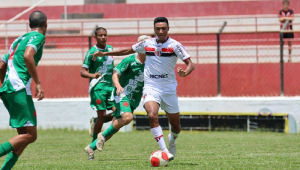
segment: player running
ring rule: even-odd
[[[180,77],[185,77],[191,73],[194,69],[194,65],[190,59],[190,56],[185,49],[184,46],[172,38],[168,37],[169,25],[167,18],[163,17],[157,17],[154,21],[154,30],[157,37],[140,42],[127,49],[109,52],[95,52],[93,59],[95,59],[99,56],[111,55],[115,56],[119,56],[131,54],[135,52],[142,53],[146,53],[147,58],[145,64],[144,74],[143,105],[148,115],[150,123],[151,131],[155,139],[162,150],[169,153],[169,159],[173,160],[176,153],[176,145],[175,141],[181,130],[179,109],[176,91],[177,84],[174,69],[178,59],[178,57],[187,65],[186,69],[178,68],[177,72]],[[166,113],[171,126],[171,132],[168,136],[169,140],[169,149],[167,149],[163,136],[163,132],[158,120],[158,112],[160,106]]]
[[[10,115],[10,126],[17,129],[18,135],[10,139],[6,142],[0,145],[0,157],[8,154],[4,163],[1,169],[9,170],[13,167],[24,150],[29,144],[34,142],[37,138],[37,122],[35,109],[30,88],[32,78],[36,84],[36,97],[41,101],[44,97],[44,93],[36,68],[42,56],[45,39],[45,35],[47,28],[47,17],[42,11],[35,11],[29,15],[29,25],[31,29],[31,32],[25,34],[15,39],[11,45],[8,53],[9,57],[6,55],[1,59],[5,62],[1,62],[0,67],[1,80],[3,83],[0,89],[0,95],[3,102]],[[3,80],[3,71],[7,68],[5,79]]]
[[[90,104],[93,109],[97,111],[98,118],[90,118],[91,127],[89,131],[90,134],[93,138],[92,142],[97,138],[97,134],[101,131],[103,124],[112,120],[112,115],[110,114],[106,115],[106,110],[115,110],[113,101],[107,100],[111,97],[111,93],[113,89],[112,77],[114,64],[114,60],[112,56],[107,56],[100,58],[99,57],[96,61],[92,61],[92,54],[98,51],[104,52],[108,52],[113,50],[112,46],[106,44],[107,40],[107,31],[104,27],[99,27],[95,29],[94,36],[97,42],[97,44],[92,47],[87,53],[84,60],[82,67],[81,73],[81,77],[90,79],[89,91],[91,100]]]
[[[90,160],[94,160],[94,150],[99,149],[97,150],[102,151],[105,140],[106,141],[115,133],[122,127],[128,124],[132,121],[133,117],[132,113],[138,106],[140,102],[142,95],[142,91],[144,84],[144,70],[145,54],[135,54],[127,57],[120,63],[114,68],[115,72],[112,77],[115,88],[113,92],[114,99],[116,110],[113,114],[113,119],[112,123],[109,128],[102,133],[98,133],[98,140],[95,140],[85,148],[85,152],[86,151]],[[137,39],[140,41],[150,38],[149,36],[141,36]]]

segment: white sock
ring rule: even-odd
[[[169,142],[172,144],[174,144],[176,139],[177,139],[177,138],[179,134],[178,132],[178,134],[171,131],[171,137]]]
[[[154,137],[154,138],[157,142],[162,151],[168,152],[168,150],[165,143],[163,136],[163,134],[161,126],[160,126],[150,129]]]

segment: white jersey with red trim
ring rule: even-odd
[[[157,43],[157,38],[151,38],[133,45],[132,48],[135,51],[139,53],[146,53],[146,59],[144,73],[144,89],[149,87],[161,90],[162,91],[175,91],[177,86],[176,76],[174,71],[176,63],[177,63],[178,57],[183,61],[191,57],[187,52],[182,44],[171,38],[170,38],[164,43]]]

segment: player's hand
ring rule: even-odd
[[[35,97],[38,98],[38,101],[42,100],[44,97],[44,92],[42,88],[41,83],[40,83],[36,85],[36,92]]]
[[[92,54],[93,56],[92,60],[95,61],[96,61],[96,60],[98,56],[103,57],[104,55],[104,53],[100,51],[98,51]]]
[[[117,91],[116,92],[118,96],[125,91],[124,90],[121,86],[119,87],[117,87]]]
[[[102,75],[98,72],[93,74],[93,78],[97,79],[98,78]]]
[[[178,75],[181,77],[186,77],[186,73],[182,68],[178,67],[177,70]]]

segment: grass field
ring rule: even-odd
[[[177,154],[174,161],[170,162],[166,169],[249,169],[300,169],[300,135],[279,133],[255,132],[248,133],[246,132],[182,132],[177,141]],[[87,131],[57,130],[39,130],[38,140],[27,148],[13,169],[31,170],[42,169],[105,169],[115,169],[119,170],[132,169],[158,169],[150,166],[149,161],[149,157],[152,151],[159,149],[149,130],[145,131],[137,131],[125,133],[118,133],[109,141],[104,145],[104,151],[95,153],[95,160],[91,161],[88,160],[84,148],[91,140]],[[0,130],[0,143],[3,143],[16,134],[15,130]],[[4,162],[5,156],[0,159],[0,166]],[[167,130],[163,134],[167,136]]]

